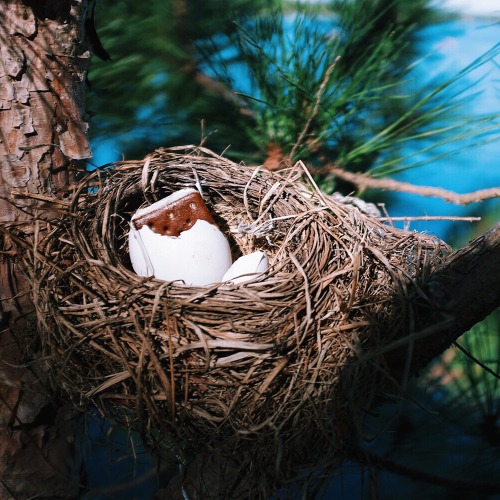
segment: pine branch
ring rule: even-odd
[[[334,165],[329,164],[322,168],[322,172],[328,172],[333,174],[337,177],[353,184],[362,190],[369,188],[386,190],[416,194],[425,197],[438,197],[448,202],[460,205],[465,205],[490,199],[500,197],[500,187],[484,189],[468,193],[461,194],[438,187],[428,186],[419,186],[409,183],[387,178],[374,178],[368,174],[349,172],[341,168]]]

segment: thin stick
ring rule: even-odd
[[[326,165],[322,170],[332,173],[336,176],[353,184],[362,189],[371,188],[416,194],[427,197],[437,197],[451,203],[462,205],[483,201],[487,199],[500,197],[500,187],[497,187],[475,191],[470,193],[459,194],[442,188],[430,186],[419,186],[409,183],[387,178],[375,179],[368,174],[348,172],[341,168],[334,165]]]
[[[475,363],[477,364],[484,370],[491,375],[498,379],[500,379],[500,374],[494,371],[485,364],[475,357],[467,350],[463,347],[457,342],[454,342],[453,345],[459,349],[465,355]]]
[[[288,158],[288,162],[291,163],[294,155],[296,151],[302,142],[304,138],[308,131],[313,119],[314,119],[318,112],[321,99],[324,89],[328,81],[333,70],[340,59],[340,56],[337,56],[334,61],[327,69],[324,77],[316,94],[316,99],[313,111],[299,137],[293,147]]]
[[[382,221],[415,221],[419,220],[426,221],[434,221],[443,220],[460,221],[469,222],[480,221],[482,217],[470,217],[448,216],[418,216],[410,217],[406,216],[396,217],[378,217],[377,220]]]

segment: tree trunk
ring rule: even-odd
[[[0,188],[0,224],[7,225],[26,220],[35,209],[43,217],[43,206],[36,206],[35,198],[17,197],[19,193],[58,195],[60,188],[67,185],[73,172],[81,169],[80,160],[91,156],[86,134],[87,124],[83,118],[85,78],[90,55],[84,41],[83,24],[86,6],[86,0],[42,1],[3,0],[0,12],[0,149],[1,165]],[[75,453],[75,418],[52,401],[29,366],[24,366],[21,351],[18,344],[19,337],[35,336],[35,328],[30,320],[31,307],[29,286],[8,262],[9,242],[3,239],[0,244],[3,251],[0,266],[0,327],[0,416],[0,497],[26,498],[39,495],[74,498],[78,492],[79,454]]]

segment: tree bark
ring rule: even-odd
[[[409,369],[410,374],[414,373],[426,366],[429,362],[440,354],[462,335],[500,306],[500,223],[497,223],[488,231],[448,257],[442,266],[429,277],[423,290],[425,300],[415,296],[417,328],[415,332],[408,332],[409,337],[401,339],[403,345],[389,354],[388,365],[396,372]],[[413,342],[410,363],[407,358],[409,342]]]
[[[421,341],[422,346],[416,352],[414,362],[417,367],[425,364],[445,349],[461,335],[469,330],[477,323],[483,319],[495,309],[500,306],[500,223],[497,223],[487,232],[474,240],[467,246],[460,249],[452,254],[447,260],[445,265],[431,276],[427,284],[426,289],[432,305],[435,309],[429,316],[424,309],[420,313],[429,325],[436,324],[443,320],[448,324],[439,333]]]
[[[83,24],[86,6],[86,0],[41,1],[3,0],[0,11],[0,224],[7,225],[29,220],[34,212],[43,216],[43,209],[30,197],[16,197],[17,192],[40,193],[58,196],[61,188],[67,185],[73,173],[81,169],[80,160],[91,156],[86,134],[87,124],[83,116],[85,78],[90,56],[84,40]],[[4,238],[0,243],[2,251],[0,265],[0,439],[0,497],[26,498],[41,495],[74,498],[78,492],[79,454],[75,452],[75,417],[52,401],[29,366],[23,366],[22,351],[18,345],[19,336],[34,337],[36,333],[34,322],[30,320],[31,304],[29,296],[29,286],[9,263],[10,243]]]

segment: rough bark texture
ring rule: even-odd
[[[83,116],[85,77],[90,55],[83,40],[83,23],[86,1],[54,0],[37,1],[3,0],[0,8],[0,224],[12,224],[27,218],[22,209],[35,202],[27,198],[16,198],[16,192],[43,193],[57,195],[58,189],[67,184],[72,173],[79,168],[78,160],[89,157],[90,151],[86,135],[87,124]],[[75,421],[72,415],[52,406],[34,374],[25,366],[13,330],[29,335],[35,331],[29,320],[30,304],[27,285],[3,257],[9,250],[9,241],[1,241],[2,256],[0,267],[0,498],[27,498],[39,495],[74,498],[78,490],[78,458],[74,446]]]
[[[453,253],[447,261],[445,266],[431,277],[427,285],[427,291],[433,304],[436,308],[436,313],[428,319],[429,323],[437,322],[440,318],[447,320],[448,326],[442,329],[440,333],[422,341],[422,348],[418,351],[415,361],[417,365],[427,362],[445,349],[462,334],[484,318],[500,305],[500,223],[497,223],[487,232],[474,240],[467,246]],[[425,318],[425,310],[421,313]]]
[[[423,291],[427,298],[416,310],[417,333],[414,333],[410,373],[416,372],[445,350],[459,337],[484,318],[500,305],[500,223],[496,223],[491,229],[462,248],[451,254],[442,267],[430,276]],[[395,351],[389,356],[389,364],[397,371],[407,369],[408,342],[402,348]],[[421,299],[417,297],[415,302],[419,303]]]

